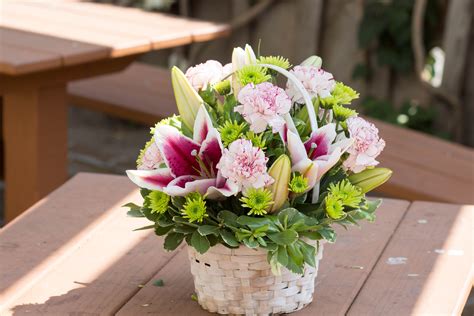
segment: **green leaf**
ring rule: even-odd
[[[203,226],[199,226],[197,230],[202,236],[206,236],[212,234],[216,236],[218,236],[218,233],[219,229],[217,226],[209,225],[201,225]]]
[[[159,236],[161,236],[165,235],[173,228],[172,226],[162,227],[158,225],[155,225],[155,234]]]
[[[304,257],[299,245],[300,244],[294,243],[291,244],[287,246],[287,250],[289,258],[295,262],[298,266],[303,266],[304,261]]]
[[[155,225],[148,225],[146,226],[141,227],[139,228],[133,229],[133,231],[137,231],[151,229],[155,227]]]
[[[367,207],[364,208],[364,211],[368,213],[374,213],[377,208],[381,205],[382,201],[381,199],[376,199],[378,200],[367,200]]]
[[[314,267],[316,266],[316,249],[312,246],[301,240],[299,240],[298,244],[299,244],[301,252],[302,252],[304,259],[305,262],[311,266]]]
[[[132,209],[127,212],[127,214],[128,216],[133,217],[144,217],[143,212],[142,214],[141,209]]]
[[[289,261],[287,250],[285,246],[279,246],[276,254],[277,256],[277,260],[281,265],[286,266],[288,263],[288,259]]]
[[[138,205],[131,202],[129,203],[128,203],[124,205],[121,206],[125,208],[130,208],[130,210],[134,210],[138,209],[138,210],[142,208]]]
[[[250,248],[256,248],[260,245],[259,244],[254,238],[250,237],[251,238],[247,238],[243,239],[243,241],[244,245]]]
[[[204,236],[200,235],[196,230],[192,235],[191,240],[191,244],[200,254],[204,254],[210,247],[210,245],[209,241],[206,236]]]
[[[323,239],[322,235],[317,231],[305,231],[307,232],[302,231],[304,232],[299,232],[299,235],[302,237],[306,237],[312,240],[319,240]]]
[[[258,242],[262,247],[266,247],[267,245],[267,244],[263,238],[261,237],[256,237],[256,238]]]
[[[265,217],[252,217],[243,215],[237,218],[237,223],[241,225],[245,225],[254,230],[266,225],[269,226],[273,223],[272,222],[269,218]]]
[[[161,226],[164,227],[176,225],[175,224],[168,216],[165,215],[163,215],[159,217],[156,222]]]
[[[152,210],[149,208],[144,207],[141,209],[143,214],[147,219],[151,221],[156,222],[161,215],[162,214],[156,213],[152,213]]]
[[[196,229],[197,228],[189,226],[183,225],[176,225],[173,229],[173,231],[179,233],[188,234],[193,233]]]
[[[267,235],[269,239],[276,243],[280,245],[289,245],[295,242],[298,238],[298,234],[296,231],[292,230],[284,230],[284,231],[277,233],[272,233]]]
[[[164,248],[167,250],[175,250],[182,242],[185,236],[186,235],[178,233],[172,232],[166,236],[164,243]]]
[[[144,188],[141,188],[140,191],[141,196],[144,198],[146,198],[149,194],[152,191]]]
[[[232,247],[238,247],[239,245],[239,243],[233,233],[226,230],[221,229],[219,232],[222,238],[225,243]]]
[[[328,228],[323,228],[317,231],[320,233],[323,238],[332,243],[333,242],[335,242],[336,236],[336,234],[332,228],[326,227]]]
[[[220,211],[217,216],[219,220],[223,223],[228,226],[234,227],[238,227],[237,221],[237,217],[239,217],[234,213],[227,210],[222,210],[224,211]]]

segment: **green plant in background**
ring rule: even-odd
[[[399,73],[406,74],[413,71],[414,64],[414,60],[411,43],[412,38],[411,23],[412,15],[414,4],[414,0],[381,1],[379,0],[369,0],[365,2],[363,17],[359,27],[358,36],[359,47],[374,55],[379,66],[387,66],[392,70]],[[435,0],[428,0],[427,3],[424,24],[424,41],[425,46],[428,50],[433,47],[435,38],[432,34],[437,34],[440,18],[439,1]],[[369,60],[356,66],[353,73],[354,78],[370,79],[373,70]]]
[[[386,1],[374,0],[367,0],[364,6],[364,14],[359,27],[358,36],[359,45],[366,53],[365,61],[356,65],[353,71],[353,78],[371,82],[375,62],[378,67],[388,67],[392,79],[394,74],[408,75],[414,71],[414,59],[412,45],[412,17],[415,0]],[[412,100],[407,100],[399,107],[395,105],[389,100],[385,100],[367,96],[360,104],[362,112],[370,116],[384,121],[444,138],[449,138],[449,134],[436,130],[434,124],[439,112],[434,108],[422,106]],[[434,46],[441,18],[440,1],[436,0],[427,0],[424,23],[424,46],[428,51]],[[427,70],[433,72],[433,57],[427,53]]]

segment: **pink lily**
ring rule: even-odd
[[[155,141],[164,160],[166,167],[153,170],[127,170],[127,175],[134,183],[143,188],[162,191],[171,196],[184,196],[192,192],[198,192],[202,194],[206,194],[208,198],[215,199],[222,197],[234,195],[238,192],[238,187],[223,177],[216,167],[222,155],[223,147],[219,132],[213,127],[211,119],[203,104],[198,111],[194,125],[193,139],[186,137],[176,128],[166,125],[160,125],[155,128]]]
[[[337,134],[334,123],[329,123],[312,132],[309,139],[303,143],[299,135],[290,129],[286,129],[286,136],[288,149],[292,160],[292,171],[300,173],[308,179],[309,189],[312,189],[320,181],[324,174],[332,168],[339,160],[341,156],[352,144],[352,140],[344,137],[339,138],[335,141]]]

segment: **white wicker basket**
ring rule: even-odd
[[[189,258],[197,296],[199,304],[206,310],[221,314],[246,315],[265,315],[295,312],[312,302],[315,280],[317,274],[319,261],[322,257],[322,243],[320,243],[316,261],[316,268],[306,265],[303,275],[294,274],[285,268],[281,270],[281,276],[274,276],[267,261],[267,251],[263,249],[252,249],[242,246],[236,249],[230,249],[219,244],[211,248],[204,254],[199,254],[192,247],[188,247]]]

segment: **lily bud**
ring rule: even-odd
[[[194,122],[197,114],[200,107],[204,102],[203,100],[189,82],[184,74],[180,69],[175,66],[171,69],[172,85],[177,105],[178,111],[184,124],[192,131],[194,126]]]
[[[367,169],[359,173],[354,174],[348,177],[348,180],[354,185],[361,189],[362,193],[366,193],[383,184],[390,178],[392,174],[392,170],[385,168],[373,168],[371,169]]]
[[[304,60],[300,65],[303,66],[312,66],[317,68],[321,68],[322,64],[322,60],[319,56],[313,55]]]
[[[275,212],[281,208],[287,200],[289,193],[288,185],[290,181],[291,175],[291,162],[288,156],[283,153],[273,164],[268,170],[268,174],[275,180],[269,189],[272,193],[274,203],[269,211],[269,213]]]
[[[245,50],[240,47],[234,48],[232,55],[232,70],[234,74],[232,77],[232,88],[235,95],[237,95],[241,87],[236,77],[235,72],[241,69],[247,65],[256,64],[257,62],[256,56],[253,50],[250,45],[246,44]]]

